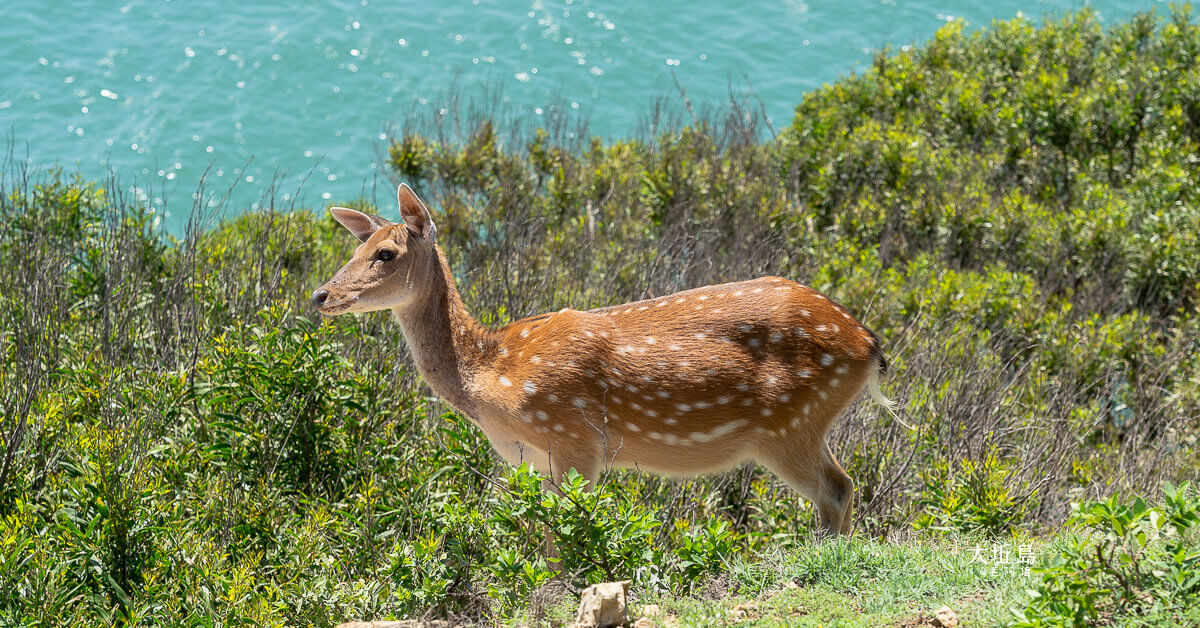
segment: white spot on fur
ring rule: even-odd
[[[663,420],[666,425],[674,425],[678,424],[678,420],[675,418],[668,418]]]
[[[560,433],[565,431],[565,427],[561,424],[556,424],[554,425],[553,426],[553,430]]]
[[[660,390],[656,392],[657,396],[664,399],[669,398],[670,394],[667,390]]]
[[[698,409],[707,409],[713,405],[709,402],[700,401],[695,403],[694,407]]]
[[[808,317],[812,314],[806,309],[801,309],[800,312],[802,316]]]
[[[709,442],[727,435],[747,425],[747,421],[743,419],[739,419],[716,427],[707,432],[695,432],[690,435],[691,439],[697,442]]]
[[[645,342],[652,345],[656,343],[656,339],[653,337],[645,337]]]
[[[759,411],[764,417],[771,416],[773,413],[771,409],[769,408],[763,408]]]
[[[721,405],[726,405],[732,400],[732,396],[728,395],[722,395],[717,399],[717,403]]]
[[[814,329],[819,332],[823,332],[827,329],[826,325],[822,324],[820,324]]]
[[[580,397],[575,397],[572,402],[572,406],[573,405],[578,408],[583,408],[587,405],[587,401]]]
[[[535,393],[537,389],[536,385],[530,381],[525,381],[523,385],[524,390],[527,394],[531,394],[531,395]]]
[[[645,409],[645,414],[650,417],[654,418],[659,416],[659,413],[656,411],[651,409],[647,409],[646,411]]]
[[[660,301],[654,306],[657,307],[662,307],[667,305],[669,303],[666,301]]]
[[[802,378],[807,378],[811,376],[812,372],[810,369],[804,368],[797,372],[798,376]]]
[[[753,290],[753,293],[758,294],[756,293],[761,293],[763,290],[763,288],[757,288]]]
[[[637,433],[641,431],[640,427],[633,423],[627,423],[624,427],[630,431],[630,432]]]
[[[512,385],[512,383],[507,377],[501,376],[497,379],[502,386],[508,387]]]
[[[551,393],[547,397],[548,400],[552,403],[556,403],[560,400],[559,399],[556,394]]]
[[[753,338],[748,341],[748,345],[751,347],[756,348],[760,346],[760,340],[756,338]]]
[[[849,371],[848,366],[843,364],[838,366],[835,370],[835,373],[842,375],[846,374]]]
[[[786,393],[783,394],[779,396],[779,401],[782,403],[789,403],[791,399],[791,398],[790,394]]]
[[[529,423],[533,423],[533,417],[531,413],[525,411],[521,416],[523,422]]]
[[[747,407],[751,405],[752,405],[753,401],[751,398],[746,398],[742,400],[741,405]]]
[[[648,308],[648,306],[642,306],[636,309],[639,311],[647,310]]]
[[[682,412],[686,412],[691,410],[691,405],[682,403],[678,403],[674,406]]]
[[[529,336],[530,330],[529,328],[524,328],[520,333],[521,338],[525,338]]]
[[[504,357],[508,355],[509,351],[507,347],[501,347],[498,352],[501,357]]]
[[[706,295],[702,295],[697,298],[702,301],[709,299],[707,298],[710,298]]]
[[[796,417],[791,420],[790,425],[793,429],[795,429],[799,427],[802,421],[800,417]]]
[[[799,337],[806,338],[810,337],[806,330],[798,326],[793,329],[794,334]]]
[[[827,395],[825,391],[824,390],[820,390],[819,392],[818,390],[818,395],[821,400],[825,400],[827,399]]]
[[[829,381],[829,387],[832,389],[837,387],[840,382],[839,378],[834,378]]]
[[[698,339],[704,339],[706,336],[706,334],[702,333],[696,333],[695,336]]]
[[[831,365],[834,360],[834,356],[830,354],[826,353],[821,355],[820,361],[821,365],[827,367]]]
[[[777,343],[781,342],[783,338],[783,334],[777,331],[770,334],[770,341],[773,343]]]
[[[544,421],[548,419],[548,415],[545,411],[541,410],[537,410],[535,413],[538,419]]]
[[[675,302],[676,304],[680,304],[684,303],[686,299],[684,298],[678,298]]]

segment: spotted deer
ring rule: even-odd
[[[440,246],[430,212],[410,187],[401,183],[397,196],[404,223],[395,223],[351,209],[331,207],[332,216],[361,241],[350,260],[311,296],[315,308],[327,315],[390,309],[399,323],[417,367],[431,389],[480,427],[499,454],[512,465],[524,461],[556,480],[570,467],[594,482],[600,470],[611,467],[634,468],[675,476],[688,476],[728,469],[751,459],[762,464],[815,504],[822,528],[833,534],[850,530],[853,486],[826,443],[832,421],[866,387],[878,402],[889,404],[876,383],[887,367],[878,338],[837,303],[809,287],[778,277],[707,286],[643,301],[586,311],[567,308],[514,322],[499,329],[486,329],[467,312]]]

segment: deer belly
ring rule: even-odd
[[[742,439],[732,438],[716,444],[677,441],[673,444],[643,439],[635,441],[627,440],[610,444],[610,449],[616,449],[607,456],[615,467],[647,471],[661,475],[685,477],[728,470],[739,465],[752,457],[751,444]]]

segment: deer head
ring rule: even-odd
[[[434,272],[439,272],[435,247],[436,228],[428,209],[408,185],[400,184],[397,195],[403,223],[392,223],[382,218],[344,207],[334,207],[329,210],[334,218],[362,242],[356,249],[352,257],[332,278],[312,294],[313,307],[327,315],[401,308],[416,294],[422,294]]]

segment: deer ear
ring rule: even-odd
[[[330,212],[334,218],[361,241],[365,242],[379,229],[390,224],[377,217],[352,209],[341,207],[331,207]]]
[[[401,183],[398,188],[397,197],[403,219],[406,226],[411,232],[423,238],[432,240],[436,234],[436,229],[429,211],[413,190],[407,184]]]

